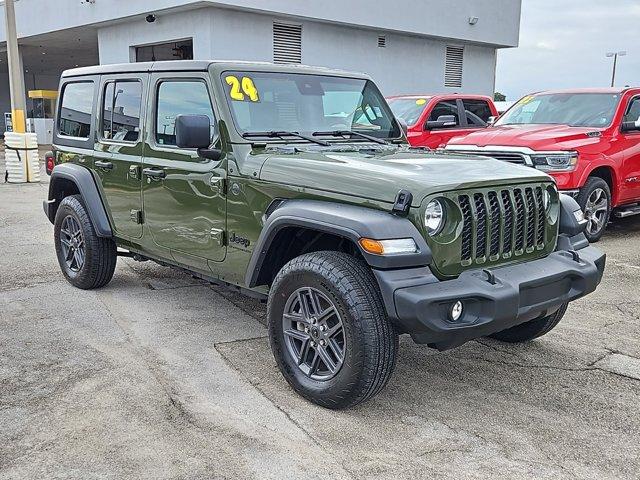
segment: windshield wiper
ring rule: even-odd
[[[313,136],[331,136],[338,137],[355,136],[366,139],[373,142],[381,144],[389,144],[386,140],[361,133],[356,131],[348,130],[337,130],[335,131],[318,131],[313,133]]]
[[[242,134],[243,139],[244,138],[263,137],[274,138],[295,137],[324,146],[331,146],[328,142],[321,140],[302,134],[298,132],[286,131],[257,131],[255,132],[246,132]]]

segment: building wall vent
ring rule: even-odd
[[[302,25],[291,24],[287,23],[273,22],[273,62],[279,64],[302,64]]]
[[[379,35],[378,38],[378,47],[381,48],[385,48],[386,46],[386,36],[384,35]]]
[[[458,88],[462,87],[463,65],[464,47],[456,46],[446,46],[445,71],[445,78],[444,83],[445,87],[449,87]]]

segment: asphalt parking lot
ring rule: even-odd
[[[68,285],[60,274],[53,250],[52,227],[41,211],[47,184],[0,185],[0,479],[44,478],[180,478],[456,478],[638,478],[640,458],[640,217],[614,224],[599,245],[609,256],[604,282],[596,293],[571,305],[563,322],[550,334],[526,345],[510,346],[483,338],[442,354],[402,339],[398,366],[387,389],[373,400],[352,410],[334,412],[314,406],[294,394],[277,370],[265,335],[264,305],[163,267],[120,258],[114,279],[104,290],[80,291]]]

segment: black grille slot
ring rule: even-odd
[[[504,209],[504,232],[503,251],[506,253],[511,252],[512,248],[512,242],[514,215],[514,210],[509,192],[510,191],[504,190],[501,193],[502,201]]]
[[[484,201],[484,197],[482,193],[476,193],[474,196],[474,201],[476,210],[477,220],[476,245],[476,257],[482,257],[486,255],[486,243],[487,215],[486,206]]]
[[[516,231],[515,250],[522,250],[524,247],[524,237],[525,211],[525,207],[523,195],[521,189],[515,189],[514,192],[515,204],[516,216],[515,227]]]
[[[527,204],[527,247],[533,247],[535,241],[536,217],[536,204],[534,198],[533,191],[530,187],[525,189]]]
[[[463,222],[461,257],[461,261],[467,261],[471,259],[472,251],[472,212],[469,197],[465,195],[460,195],[458,200],[462,212]]]
[[[496,192],[491,191],[489,194],[489,202],[491,221],[491,230],[490,255],[493,256],[500,254],[500,206],[498,202],[498,197]]]
[[[536,196],[538,208],[538,228],[536,241],[537,245],[543,246],[544,244],[545,226],[546,228],[545,221],[546,213],[543,198],[543,191],[541,187],[536,187]]]

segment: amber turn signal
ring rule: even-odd
[[[367,252],[373,254],[380,255],[384,255],[384,248],[382,243],[376,240],[365,238],[360,238],[359,242],[362,248]]]

